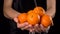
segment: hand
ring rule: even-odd
[[[40,25],[42,32],[44,32],[48,33],[49,29],[50,29],[50,26],[46,27],[48,28],[44,27],[41,23]]]
[[[47,28],[40,24],[41,25],[36,24],[34,27],[34,31],[38,33],[40,32],[44,32],[48,33],[48,32],[50,28],[50,26],[47,27]]]
[[[17,28],[20,28],[22,30],[26,29],[27,30],[31,30],[31,27],[33,27],[26,22],[22,24],[19,23],[17,18],[14,18],[14,20],[16,23],[17,24]]]
[[[34,27],[34,31],[37,32],[41,32],[41,29],[39,24],[36,24]]]
[[[54,25],[53,22],[52,18],[50,17],[52,23],[51,24],[51,25],[46,28],[46,26],[45,28],[42,24],[38,25],[38,23],[36,27],[35,25],[35,31],[38,32],[42,32],[40,31],[46,32],[51,28],[49,27]]]

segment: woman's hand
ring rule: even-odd
[[[36,24],[34,30],[34,31],[39,33],[40,32],[44,32],[48,33],[48,32],[50,28],[50,26],[46,27],[48,28],[44,27],[41,23],[40,25]]]
[[[40,25],[42,32],[44,32],[48,33],[49,29],[50,29],[50,26],[46,27],[48,28],[44,27],[41,23]]]
[[[47,27],[47,28],[42,25],[43,24],[38,25],[40,24],[36,24],[34,29],[36,33],[37,32],[43,32],[41,31],[45,32],[49,32],[47,31],[51,28],[49,27],[54,25],[53,22],[52,17],[50,17],[51,23],[52,24]]]
[[[27,30],[32,30],[29,28],[33,27],[27,23],[29,22],[26,22],[22,24],[19,23],[17,18],[15,16],[14,21],[16,22],[17,26],[17,28],[20,28],[22,30],[26,29]]]

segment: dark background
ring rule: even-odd
[[[10,27],[9,26],[8,20],[6,20],[6,19],[3,15],[3,0],[0,0],[0,34],[9,34]],[[54,24],[55,25],[50,28],[52,29],[50,29],[48,34],[55,34],[53,33],[58,34],[60,30],[59,26],[60,28],[60,16],[59,12],[60,14],[59,9],[56,9],[56,14],[54,18],[53,17]],[[59,6],[59,4],[56,5]],[[59,8],[58,6],[57,8]]]

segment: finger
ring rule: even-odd
[[[35,27],[34,27],[36,32],[40,32],[41,30],[39,25],[37,24],[36,23]]]
[[[40,24],[40,27],[43,32],[42,24]]]
[[[42,31],[46,31],[46,29],[41,23],[40,26]]]
[[[38,25],[37,23],[34,27],[36,33],[37,31],[38,33]]]
[[[34,27],[32,25],[26,30],[29,30],[29,32],[33,32],[34,31]]]
[[[28,23],[26,22],[22,24],[17,24],[18,29],[19,28],[22,28],[28,25]]]
[[[50,16],[51,23],[52,21],[52,27],[54,24],[53,25],[53,20]]]
[[[32,30],[33,27],[30,27],[25,30],[29,30],[28,31]]]
[[[47,34],[50,28],[50,26],[48,26],[46,30],[46,32]]]
[[[34,32],[34,29],[31,29],[28,31],[33,32]]]
[[[32,28],[31,30],[30,28],[30,32],[33,32]]]
[[[32,25],[25,25],[27,26],[23,27],[23,29],[30,30],[28,29],[32,28]]]
[[[17,24],[18,23],[18,19],[16,18],[14,18],[14,20]]]

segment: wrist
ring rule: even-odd
[[[16,18],[21,14],[19,13],[18,13],[15,15],[14,16],[12,19]]]

